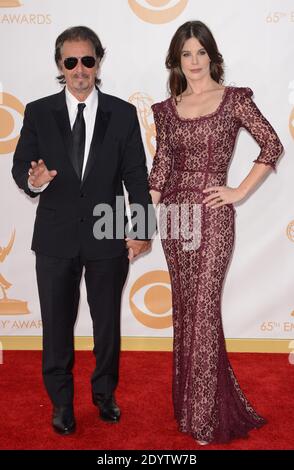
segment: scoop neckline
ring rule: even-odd
[[[190,118],[186,118],[181,116],[178,112],[177,107],[175,101],[173,97],[170,97],[170,101],[175,114],[178,119],[182,121],[195,121],[208,118],[214,116],[220,112],[225,102],[230,88],[229,86],[225,86],[224,89],[223,93],[222,98],[216,110],[208,114],[198,116]]]

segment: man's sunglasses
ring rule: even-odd
[[[69,57],[64,60],[64,62],[63,62],[66,69],[70,70],[74,69],[77,66],[79,59],[83,65],[88,68],[92,68],[95,66],[96,60],[94,57],[90,56],[85,56],[80,58],[74,57]]]

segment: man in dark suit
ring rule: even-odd
[[[60,73],[58,80],[65,86],[62,92],[38,100],[27,105],[21,135],[15,152],[12,172],[17,185],[32,197],[39,196],[32,245],[36,255],[36,270],[43,325],[43,375],[45,386],[53,404],[53,429],[61,434],[71,434],[76,428],[73,406],[74,325],[76,320],[79,300],[79,285],[84,267],[88,302],[93,323],[94,347],[96,366],[91,380],[93,403],[98,407],[101,419],[116,423],[120,417],[120,410],[115,400],[114,393],[118,380],[120,340],[120,306],[122,290],[127,276],[129,260],[149,249],[152,230],[148,224],[151,201],[148,190],[146,161],[135,107],[115,97],[104,94],[96,87],[100,82],[97,76],[104,50],[97,35],[88,28],[81,26],[67,29],[56,39],[55,58]],[[123,182],[128,192],[130,204],[140,204],[146,216],[141,217],[140,237],[117,235],[115,227],[126,220],[124,202],[122,209],[117,209],[117,199],[123,197]],[[112,237],[101,236],[94,227],[98,219],[94,214],[100,214],[99,205],[106,204],[112,209],[112,216],[105,221],[114,228]]]

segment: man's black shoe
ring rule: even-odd
[[[97,394],[92,393],[92,397],[94,405],[99,409],[100,418],[105,421],[113,423],[117,423],[120,418],[120,410],[116,403],[113,395]]]
[[[52,424],[54,431],[62,435],[68,435],[74,433],[76,428],[76,424],[73,410],[73,406],[54,406],[53,411]]]

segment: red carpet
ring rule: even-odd
[[[63,437],[55,434],[51,429],[51,405],[44,390],[40,374],[41,366],[41,352],[21,351],[4,351],[4,364],[0,366],[1,399],[0,404],[0,449],[100,449],[177,450],[200,449],[192,438],[177,431],[176,423],[173,418],[171,395],[171,353],[159,352],[123,352],[121,362],[121,376],[119,388],[116,395],[122,411],[121,423],[113,425],[101,422],[98,418],[98,413],[91,402],[90,387],[90,378],[94,362],[91,352],[77,352],[75,368],[75,406],[77,422],[77,432],[72,436]],[[259,430],[252,431],[248,439],[238,440],[226,445],[210,445],[203,449],[294,449],[293,377],[294,367],[288,363],[288,354],[230,354],[231,362],[242,387],[249,399],[259,412],[266,417],[269,423]]]

